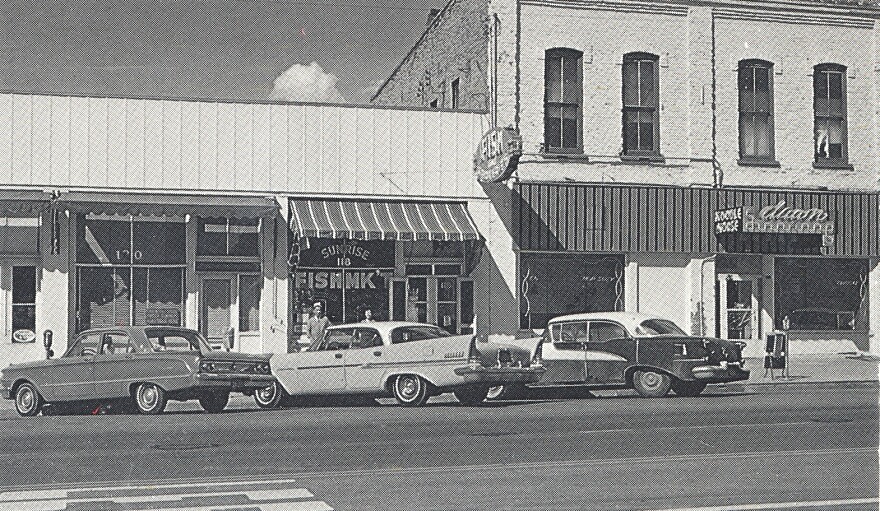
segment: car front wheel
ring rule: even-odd
[[[420,406],[426,402],[428,398],[428,385],[426,381],[417,375],[407,375],[399,375],[395,380],[393,386],[393,392],[396,399],[402,406]]]
[[[150,415],[154,415],[162,413],[167,403],[167,398],[164,390],[160,387],[152,383],[141,383],[135,388],[134,395],[134,399],[135,405],[140,413]]]
[[[281,404],[283,390],[278,382],[274,382],[266,387],[259,389],[254,392],[254,398],[258,407],[265,409],[277,408]]]
[[[662,397],[668,394],[671,387],[671,380],[669,376],[662,373],[651,371],[636,371],[633,376],[633,385],[637,393],[643,397]]]
[[[676,379],[672,381],[671,388],[676,395],[686,397],[693,397],[698,395],[705,389],[707,385],[705,382],[695,381],[684,381]]]
[[[208,392],[200,396],[198,400],[204,410],[210,413],[218,413],[225,409],[229,401],[230,395],[228,391],[215,391],[213,392]]]
[[[33,384],[27,382],[20,385],[16,391],[15,396],[15,407],[20,416],[36,416],[40,411],[43,404],[43,399]]]
[[[473,406],[482,403],[486,398],[489,392],[489,387],[484,385],[474,385],[472,386],[459,387],[453,390],[453,393],[458,401],[462,404],[468,406]]]

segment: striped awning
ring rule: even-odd
[[[291,198],[289,203],[290,211],[290,224],[292,232],[301,237],[342,238],[368,240],[473,240],[481,238],[465,204],[456,202],[379,201],[355,199],[332,200]]]

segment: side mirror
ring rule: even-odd
[[[46,351],[46,358],[50,359],[54,356],[54,352],[51,348],[53,343],[53,334],[52,330],[48,329],[44,331],[43,340],[43,345]]]

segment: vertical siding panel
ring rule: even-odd
[[[595,198],[595,187],[591,186],[585,186],[581,188],[582,198],[581,204],[582,206],[580,214],[582,221],[582,228],[583,242],[580,250],[592,251],[596,251],[595,238],[595,210],[597,206]]]
[[[842,195],[845,199],[846,203],[843,209],[843,214],[849,218],[849,229],[847,233],[847,241],[846,245],[847,251],[847,255],[855,255],[859,254],[857,243],[857,239],[859,232],[858,218],[855,212],[858,211],[854,199],[857,195],[850,193]]]
[[[144,175],[145,155],[145,135],[144,100],[133,100],[126,100],[125,150],[126,154],[125,181],[133,188],[145,187]]]
[[[146,140],[145,161],[145,177],[144,181],[146,185],[154,184],[153,186],[163,182],[164,149],[163,120],[163,101],[149,100],[145,104],[145,136]]]
[[[180,101],[163,101],[163,174],[163,186],[170,189],[180,189],[182,180],[181,171],[181,145],[182,121],[181,117],[182,107]]]
[[[71,171],[70,164],[70,99],[66,97],[52,97],[50,145],[51,149],[51,175],[47,176],[51,185],[64,185],[68,179]],[[5,140],[8,137],[1,137]]]
[[[575,185],[568,185],[567,189],[572,198],[569,209],[572,223],[572,231],[573,235],[568,239],[567,249],[579,251],[585,250],[585,214],[586,214],[584,193],[585,189],[583,186]]]
[[[233,179],[226,188],[231,189],[235,189],[243,187],[250,187],[253,169],[253,148],[252,115],[251,106],[246,104],[236,104],[233,106],[234,114],[234,122],[235,126],[234,133],[234,142]]]
[[[565,241],[564,245],[567,247],[576,247],[576,232],[577,214],[578,210],[577,205],[577,188],[572,186],[566,186],[564,189],[565,201],[565,205],[564,209],[566,217],[565,234]]]
[[[638,218],[639,222],[637,226],[636,233],[638,237],[638,252],[643,252],[654,251],[656,248],[655,238],[656,234],[656,223],[652,216],[651,209],[655,207],[656,200],[649,189],[640,186],[638,196],[639,199],[637,208],[639,212]]]
[[[288,120],[287,116],[288,110],[286,106],[282,105],[272,105],[270,109],[270,119],[269,123],[270,137],[269,146],[270,150],[269,189],[274,192],[282,192],[287,190],[287,146]]]
[[[335,170],[337,177],[336,190],[345,193],[359,193],[360,191],[357,185],[357,174],[361,171],[357,157],[357,148],[360,142],[356,135],[358,127],[356,109],[350,108],[336,108],[336,115],[338,122],[336,130],[337,131],[336,148],[337,153],[336,157]]]
[[[46,184],[51,181],[51,102],[51,98],[44,96],[34,96],[32,117],[33,121],[32,146],[32,179],[29,184]]]
[[[253,190],[264,191],[272,190],[272,132],[271,120],[273,105],[261,104],[255,104],[252,109],[253,123],[253,166],[252,173],[253,177],[251,186]]]
[[[32,104],[30,95],[15,95],[13,109],[14,128],[12,139],[12,170],[10,184],[30,184],[32,180],[32,164],[31,160],[32,150]]]
[[[387,194],[389,189],[389,181],[387,177],[391,169],[391,139],[393,132],[390,119],[391,111],[386,109],[380,109],[373,112],[372,140],[371,147],[372,158],[371,158],[374,175],[372,187],[372,193]]]
[[[90,98],[89,105],[88,166],[88,184],[94,186],[107,186],[107,106],[108,100],[104,98]]]
[[[603,186],[599,190],[600,194],[599,201],[600,206],[599,211],[599,217],[597,227],[599,230],[600,242],[604,251],[613,251],[613,245],[610,231],[607,229],[608,219],[611,214],[611,189]]]
[[[880,194],[874,193],[869,195],[869,206],[868,210],[870,217],[870,225],[869,234],[871,242],[870,249],[870,254],[876,256],[880,256]]]
[[[108,99],[107,138],[107,185],[117,187],[130,187],[127,178],[127,152],[126,148],[127,100],[121,99]]]
[[[0,125],[10,127],[9,132],[4,132],[0,138],[0,179],[3,182],[13,182],[13,141],[15,134],[15,129],[13,110],[14,96],[11,94],[2,94],[0,97]]]
[[[83,98],[70,98],[70,111],[69,124],[67,128],[70,135],[70,173],[66,183],[72,185],[79,184],[86,184],[88,180],[88,139],[89,123],[88,119],[89,101]]]
[[[633,231],[633,208],[634,206],[632,197],[633,193],[633,189],[629,187],[621,187],[621,209],[623,213],[623,218],[621,223],[622,245],[623,251],[628,253],[633,251],[632,233]]]
[[[235,158],[236,160],[237,127],[235,105],[227,103],[218,103],[216,123],[217,128],[216,149],[217,156],[216,177],[216,189],[228,189],[233,187],[236,177]]]
[[[404,147],[405,141],[405,135],[408,129],[406,122],[405,112],[394,110],[386,110],[388,116],[387,137],[389,159],[388,160],[388,167],[385,174],[385,179],[387,183],[384,187],[386,194],[399,194],[406,184],[405,180],[399,179],[406,176],[400,172],[406,169],[407,161],[406,148]]]
[[[198,181],[201,188],[206,189],[218,189],[218,153],[219,149],[218,138],[218,103],[201,103],[199,110],[199,129],[201,134],[198,147],[199,157]]]
[[[199,149],[201,136],[200,129],[200,120],[199,111],[202,105],[197,102],[181,102],[181,110],[180,165],[181,187],[185,189],[200,189],[199,173],[200,165],[199,160],[200,156]]]

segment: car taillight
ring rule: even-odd
[[[544,341],[542,339],[536,347],[535,352],[532,358],[531,365],[533,367],[542,367],[542,361],[543,345]]]
[[[215,365],[211,362],[206,361],[202,361],[199,366],[200,370],[200,371],[207,372],[213,372],[215,369]]]
[[[477,336],[475,334],[470,341],[468,359],[468,364],[472,367],[480,367],[480,353],[478,349],[476,344],[477,340]]]

